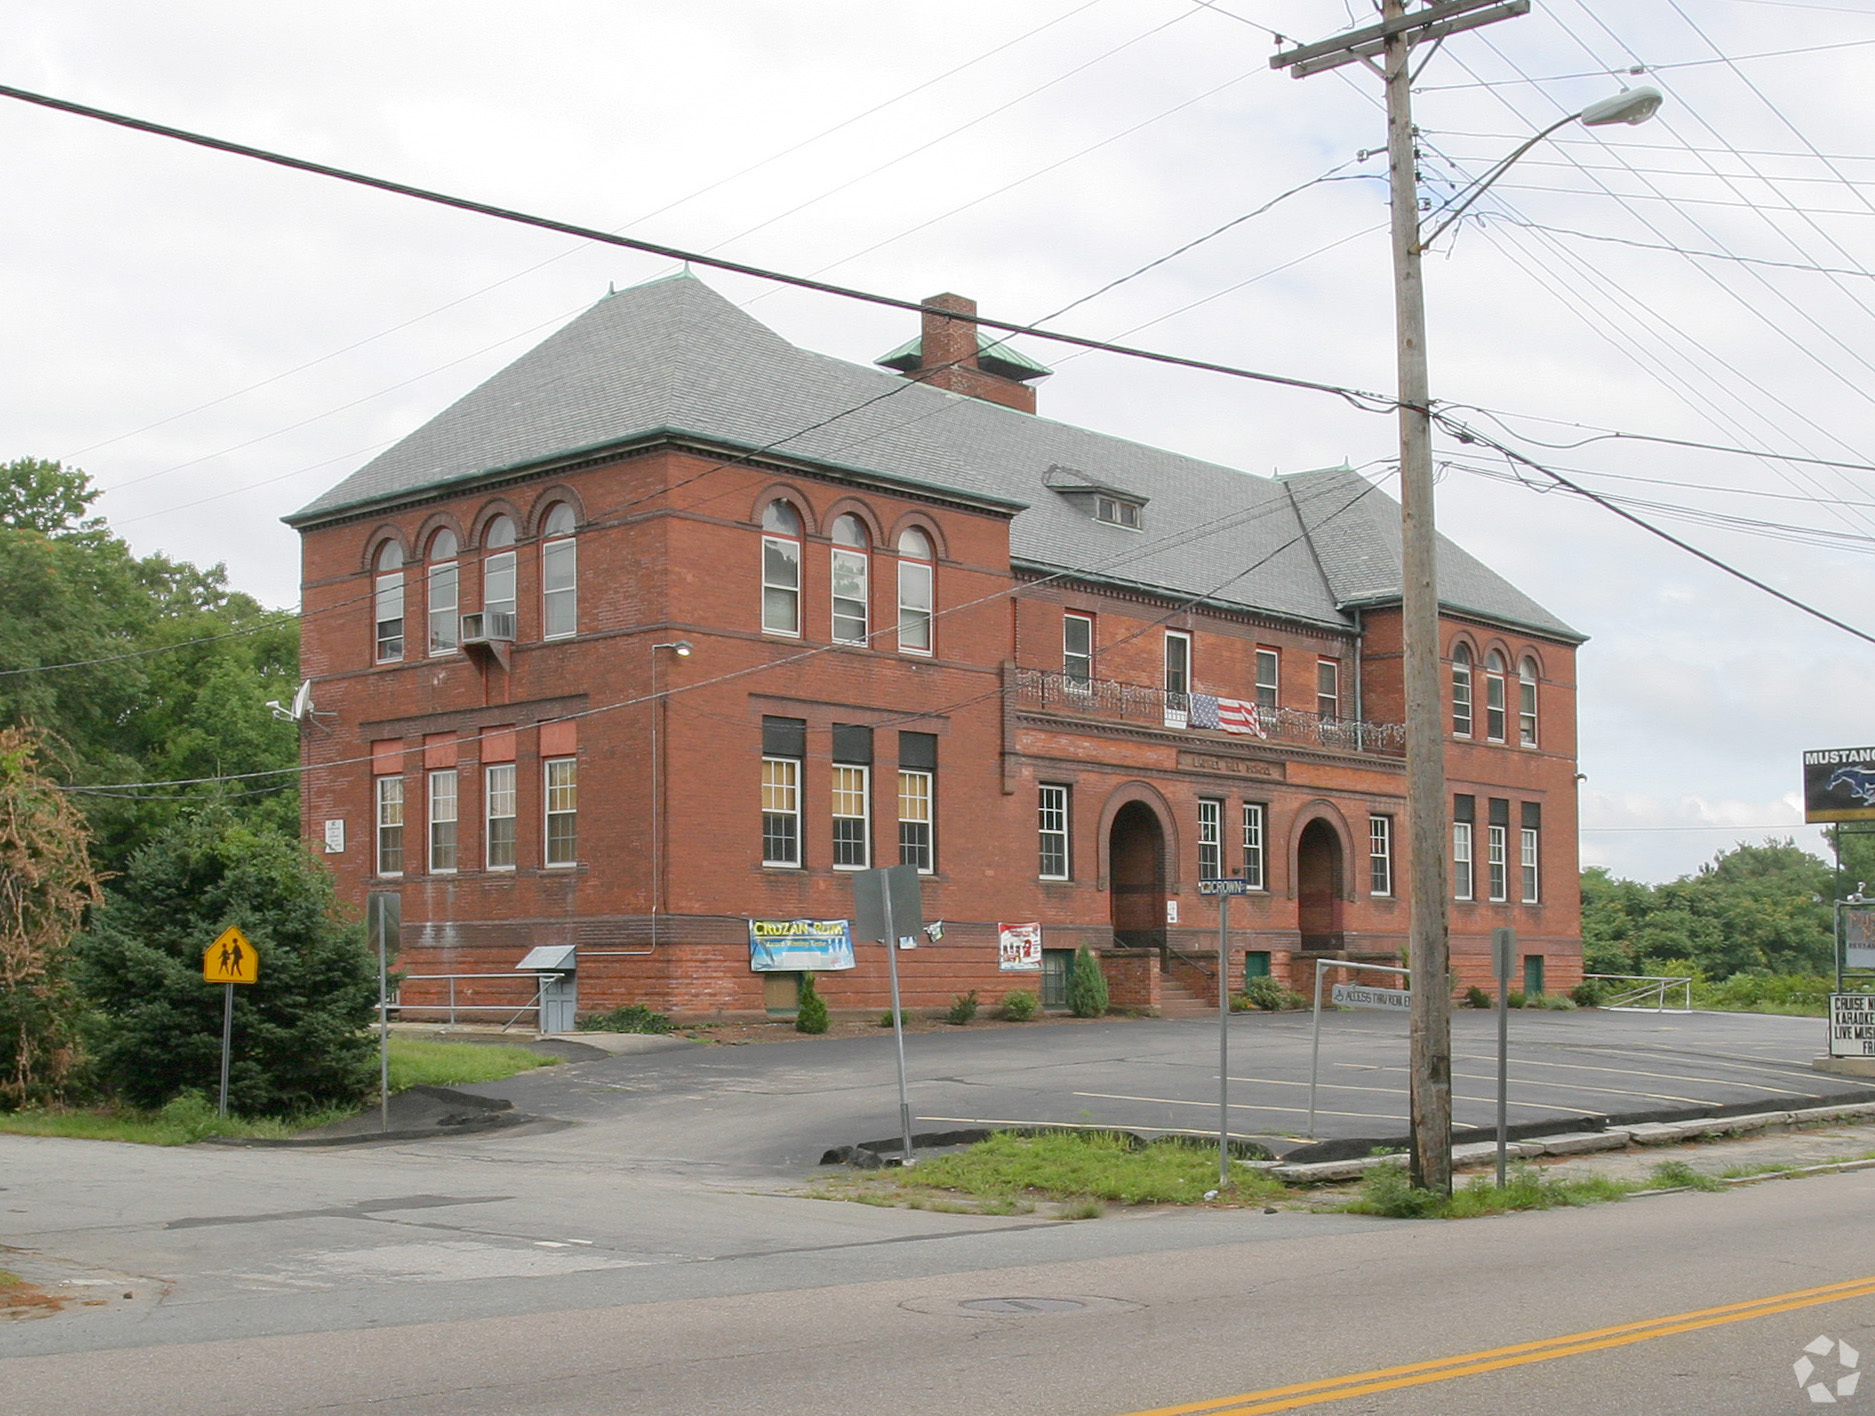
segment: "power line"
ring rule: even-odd
[[[1842,49],[1864,47],[1875,44],[1875,37],[1781,50],[1707,59],[1657,63],[1637,63],[1628,67],[1535,77],[1525,76],[1507,80],[1476,80],[1466,83],[1427,85],[1415,85],[1415,91],[1423,93],[1474,89],[1507,82],[1537,85],[1589,78],[1622,77],[1657,73],[1669,70],[1717,65],[1810,54]]]

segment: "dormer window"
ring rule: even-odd
[[[1141,507],[1139,503],[1105,495],[1098,495],[1095,499],[1095,514],[1098,521],[1131,529],[1138,530],[1141,525]]]

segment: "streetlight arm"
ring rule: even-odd
[[[1449,209],[1439,223],[1420,240],[1420,248],[1425,251],[1442,234],[1513,165],[1532,148],[1557,131],[1578,119],[1579,114],[1569,114],[1525,141],[1505,158],[1501,160],[1481,179],[1474,184],[1458,205]]]

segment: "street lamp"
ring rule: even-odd
[[[650,647],[650,710],[651,805],[650,822],[652,840],[651,871],[651,945],[654,950],[658,943],[662,888],[661,873],[661,765],[659,746],[659,728],[665,705],[657,687],[659,660],[657,650],[669,649],[679,658],[688,658],[694,651],[694,645],[688,640],[653,643]]]

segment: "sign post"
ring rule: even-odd
[[[914,1158],[896,954],[901,947],[913,947],[917,933],[923,930],[920,882],[915,864],[862,871],[853,876],[856,934],[862,938],[876,938],[887,948],[891,1013],[895,1042],[903,1166],[911,1166]]]
[[[203,973],[206,982],[223,984],[225,988],[219,1092],[219,1115],[225,1118],[228,1112],[234,991],[236,985],[252,985],[258,982],[258,955],[252,944],[237,926],[229,926],[206,950],[203,957]]]
[[[1508,927],[1496,927],[1492,934],[1494,966],[1498,987],[1497,1014],[1497,1050],[1496,1177],[1498,1189],[1502,1190],[1506,1183],[1507,1134],[1507,1059],[1508,991],[1515,951],[1515,931]]]
[[[1219,904],[1219,928],[1217,974],[1219,1017],[1219,1108],[1218,1143],[1219,1187],[1224,1188],[1229,1182],[1228,1140],[1229,1136],[1229,1066],[1228,1062],[1229,970],[1228,934],[1229,900],[1234,895],[1250,893],[1250,883],[1240,878],[1208,878],[1198,881],[1198,894],[1218,897]]]

